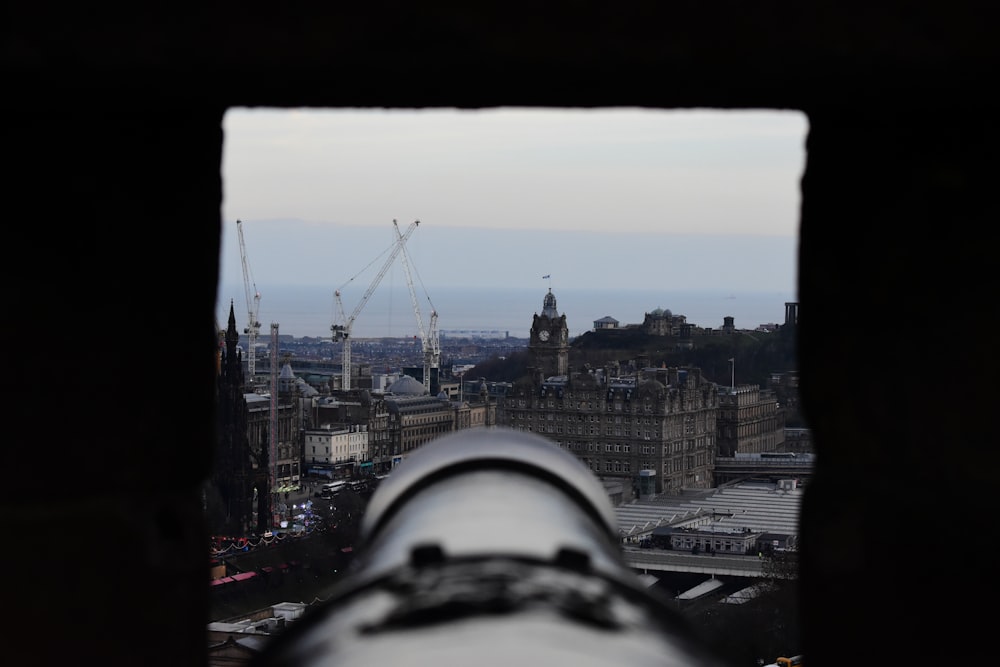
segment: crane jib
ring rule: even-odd
[[[344,324],[334,324],[331,328],[332,337],[334,341],[341,340],[344,344],[342,352],[342,389],[350,389],[351,373],[351,355],[350,346],[352,325],[368,301],[396,258],[402,251],[405,257],[404,245],[406,241],[420,224],[419,220],[412,222],[405,232],[401,234],[396,219],[393,223],[397,237],[389,255],[363,295],[359,303],[349,317],[345,316],[340,290],[335,290],[334,294],[338,313]],[[418,324],[427,349],[426,338],[419,317],[418,310]],[[404,259],[408,281],[412,292],[412,283],[409,276],[409,268]],[[425,371],[425,386],[427,385],[429,373]]]

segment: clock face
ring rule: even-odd
[[[539,332],[538,336],[541,341],[547,341],[549,338],[549,331],[547,330],[543,330]]]

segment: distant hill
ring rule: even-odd
[[[571,340],[569,360],[571,371],[602,368],[610,362],[628,364],[641,358],[644,367],[672,367],[691,366],[700,368],[706,379],[726,387],[733,382],[733,370],[728,359],[735,359],[735,383],[768,386],[772,374],[798,370],[796,353],[797,339],[794,326],[785,326],[774,332],[738,331],[733,334],[719,334],[696,336],[692,339],[692,349],[677,349],[678,338],[653,336],[636,329],[625,329],[588,332]],[[531,357],[526,350],[508,355],[505,359],[495,358],[482,362],[465,375],[471,377],[484,377],[491,381],[512,382],[527,376]]]

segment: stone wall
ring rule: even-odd
[[[216,284],[220,243],[222,116],[228,106],[624,106],[800,109],[808,115],[807,166],[803,177],[799,263],[801,398],[820,461],[803,506],[802,578],[805,648],[812,665],[971,662],[993,652],[979,590],[952,585],[957,575],[989,580],[985,550],[928,547],[923,529],[947,506],[951,528],[973,530],[996,506],[992,411],[997,358],[987,321],[996,294],[995,249],[984,234],[1000,219],[996,194],[999,136],[992,80],[997,69],[996,7],[964,0],[942,3],[745,1],[503,4],[490,1],[380,7],[378,3],[270,3],[260,8],[208,1],[190,13],[139,4],[123,13],[89,4],[56,10],[40,3],[8,2],[3,31],[6,272],[3,332],[9,376],[3,496],[7,598],[20,610],[6,625],[10,664],[63,664],[66,652],[79,664],[168,666],[206,664],[207,559],[198,488],[212,468]],[[948,373],[933,381],[925,365],[926,337],[900,335],[899,323],[926,321],[929,312],[949,326],[936,355]],[[51,400],[60,400],[65,449],[39,460],[40,427],[50,423]],[[171,366],[156,349],[170,326]],[[164,401],[167,377],[185,388]],[[847,314],[865,327],[843,327]]]

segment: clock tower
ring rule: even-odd
[[[565,314],[559,316],[556,306],[556,299],[550,287],[544,298],[542,314],[534,314],[530,333],[529,350],[533,365],[542,373],[542,377],[568,375],[568,331]]]

